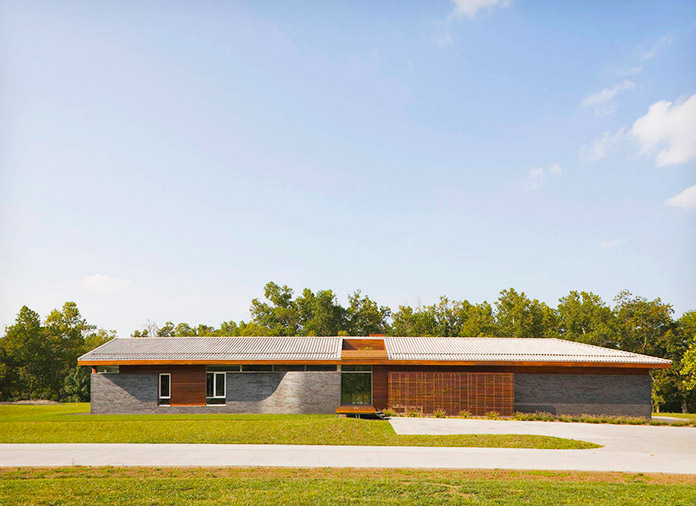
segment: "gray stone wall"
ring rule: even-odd
[[[100,373],[91,375],[91,414],[120,414],[143,413],[154,413],[158,411],[158,374],[109,374]]]
[[[555,414],[582,414],[624,416],[635,416],[651,418],[651,379],[649,374],[633,375],[594,375],[572,374],[517,374],[515,376],[515,410],[521,412],[549,412]]]
[[[340,404],[340,389],[341,381],[339,372],[279,372],[275,373],[227,373],[226,405],[206,406],[157,406],[157,374],[91,374],[91,411],[95,414],[201,413],[265,413],[308,414],[332,414]]]

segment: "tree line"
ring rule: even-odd
[[[657,410],[696,410],[696,311],[689,311],[675,319],[673,307],[659,299],[649,300],[624,290],[615,296],[612,307],[592,292],[574,291],[559,299],[555,308],[512,288],[501,291],[496,301],[476,303],[442,297],[436,304],[415,306],[401,305],[394,311],[358,291],[349,295],[347,305],[342,306],[333,290],[312,291],[306,288],[297,296],[291,287],[270,282],[264,288],[264,297],[251,300],[249,322],[224,321],[217,327],[204,324],[193,325],[168,321],[161,327],[152,322],[133,332],[132,337],[279,336],[325,336],[329,335],[362,336],[373,334],[400,336],[493,337],[552,337],[666,358],[674,361],[671,369],[653,371],[653,403]],[[89,325],[80,315],[75,303],[66,303],[62,310],[54,310],[43,323],[36,313],[25,307],[20,310],[16,324],[6,328],[5,337],[0,338],[0,399],[41,398],[72,400],[88,398],[88,377],[75,366],[76,358],[81,354],[114,337],[114,333]]]

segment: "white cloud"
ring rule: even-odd
[[[650,49],[644,53],[643,52],[642,58],[646,60],[651,59],[662,49],[670,45],[673,40],[673,36],[670,34],[666,34]]]
[[[688,188],[687,188],[678,194],[666,200],[666,204],[673,207],[677,207],[685,209],[696,208],[696,185],[694,185]]]
[[[652,153],[656,148],[661,148],[655,159],[656,166],[665,166],[687,162],[696,156],[696,93],[687,99],[675,103],[664,101],[657,102],[650,106],[647,114],[640,118],[634,123],[631,132],[640,144],[642,154]]]
[[[601,242],[598,244],[599,248],[606,249],[615,248],[624,244],[629,241],[626,239],[618,239],[614,240],[606,241]]]
[[[509,6],[511,2],[508,0],[451,0],[454,5],[452,16],[460,17],[465,16],[473,19],[479,11],[486,9],[491,9],[496,6],[505,7]]]
[[[92,274],[94,275],[89,275],[82,279],[79,284],[84,289],[92,292],[106,294],[111,294],[121,292],[133,285],[133,282],[117,277],[104,274]]]
[[[627,134],[624,128],[621,128],[614,133],[606,130],[601,137],[588,144],[581,147],[580,152],[580,159],[586,161],[595,161],[606,157],[609,152],[614,149],[627,138]]]
[[[639,65],[624,70],[620,70],[616,71],[616,75],[623,77],[637,74],[643,71],[644,67],[643,65]]]
[[[560,174],[562,171],[560,165],[557,163],[547,167],[539,167],[529,171],[525,183],[525,188],[529,190],[536,190],[542,187],[544,183],[544,180],[547,174]]]
[[[586,97],[582,100],[581,107],[585,108],[590,107],[594,108],[596,114],[602,114],[604,115],[613,113],[615,111],[616,107],[612,101],[619,91],[625,91],[635,89],[635,83],[625,79],[622,83],[619,83],[610,88],[605,88],[597,92]]]
[[[435,38],[434,40],[438,47],[442,48],[448,45],[452,42],[452,38],[451,34],[447,32],[440,35],[436,37]]]

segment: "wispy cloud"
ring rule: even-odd
[[[94,274],[84,277],[79,283],[82,288],[91,292],[105,294],[112,294],[121,292],[132,286],[133,282],[118,277],[104,274]]]
[[[451,26],[452,22],[463,17],[474,19],[478,13],[484,10],[490,10],[496,7],[507,7],[512,4],[511,0],[451,0],[453,7],[452,11],[443,22],[438,23],[440,34],[433,38],[436,45],[441,48],[445,47],[452,43]]]
[[[666,200],[666,204],[670,206],[679,208],[686,209],[696,208],[696,185],[687,188],[678,194]]]
[[[628,138],[625,128],[621,128],[615,132],[605,131],[601,137],[588,144],[581,147],[580,152],[580,159],[584,161],[595,161],[606,157],[608,153],[614,149]]]
[[[649,49],[642,54],[642,58],[646,60],[652,59],[658,52],[671,44],[674,38],[672,33],[666,34],[656,43]]]
[[[628,241],[629,240],[621,238],[623,239],[618,239],[600,242],[598,245],[599,248],[606,249],[615,248],[620,246],[628,242]]]
[[[543,186],[546,176],[550,174],[560,174],[562,170],[559,164],[556,163],[547,167],[540,167],[530,170],[527,175],[524,186],[529,190],[535,190],[539,189]]]
[[[465,16],[471,19],[475,18],[478,12],[491,9],[495,7],[507,7],[512,3],[508,0],[452,0],[454,7],[453,11],[451,15],[457,17]]]
[[[638,65],[627,69],[617,70],[615,72],[616,75],[620,77],[625,77],[637,74],[643,71],[644,70],[644,66],[642,65]]]
[[[629,80],[624,80],[623,82],[617,84],[612,87],[603,89],[584,98],[581,103],[581,108],[586,108],[590,107],[594,109],[595,114],[606,115],[615,112],[616,106],[612,99],[621,91],[631,90],[635,88],[635,83]]]
[[[655,159],[656,166],[665,166],[687,162],[696,156],[696,93],[687,99],[675,102],[659,101],[650,106],[647,114],[636,120],[630,132],[639,141],[641,154],[649,154],[660,148]]]

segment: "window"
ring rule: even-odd
[[[273,368],[274,372],[283,372],[298,371],[302,371],[306,370],[304,365],[290,364],[283,364],[281,365],[274,365]]]
[[[208,372],[206,380],[206,403],[209,405],[224,405],[226,402],[226,372]]]
[[[337,369],[337,365],[305,365],[306,369],[304,369],[308,372],[329,372],[333,371],[334,373]]]
[[[207,369],[208,372],[239,372],[242,366],[238,365],[217,365],[215,366],[208,366]]]
[[[169,406],[171,401],[171,374],[167,373],[161,373],[159,376],[159,405]]]
[[[372,381],[371,366],[351,365],[353,366],[341,366],[341,405],[370,405],[372,402]]]
[[[119,373],[119,366],[98,366],[95,368],[97,373],[107,373],[112,374]]]
[[[273,372],[273,365],[261,364],[246,364],[242,366],[242,372]]]

